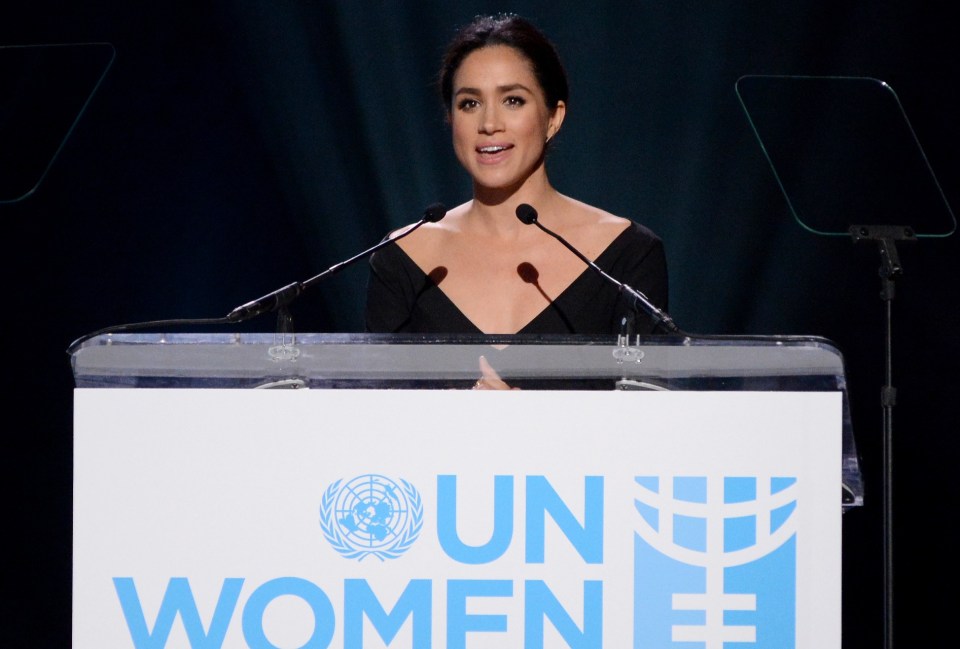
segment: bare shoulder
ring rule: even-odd
[[[630,223],[629,219],[613,214],[600,208],[572,198],[564,197],[565,202],[570,213],[576,220],[581,222],[586,225],[601,226],[610,226],[624,228]]]
[[[463,217],[466,212],[467,203],[448,210],[444,218],[437,222],[424,224],[408,235],[403,234],[414,227],[415,223],[400,228],[390,233],[390,238],[395,239],[403,237],[397,244],[412,259],[419,265],[424,266],[431,264],[446,247],[450,246],[452,242],[462,230]]]
[[[575,199],[564,197],[566,205],[567,216],[566,220],[571,230],[571,234],[575,234],[583,243],[602,248],[610,243],[633,224],[631,220],[611,213],[602,209]]]

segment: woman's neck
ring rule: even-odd
[[[491,206],[474,201],[466,214],[467,219],[466,224],[467,228],[479,236],[489,236],[505,240],[517,240],[530,236],[538,236],[536,229],[518,219],[516,212],[516,207],[526,201],[520,201]]]
[[[503,188],[489,188],[476,185],[470,211],[479,220],[491,225],[495,224],[498,229],[516,226],[526,227],[516,217],[516,207],[524,203],[532,205],[539,210],[555,204],[560,195],[550,184],[545,173],[541,172],[527,178],[518,186]]]

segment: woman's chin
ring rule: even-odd
[[[494,175],[477,175],[473,177],[474,196],[484,202],[494,204],[503,201],[520,191],[528,182],[533,174],[532,172],[522,176],[498,177]]]

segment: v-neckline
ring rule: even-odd
[[[497,334],[510,335],[523,334],[543,317],[577,285],[583,281],[594,270],[588,266],[568,284],[555,298],[551,300],[522,327],[511,334],[503,332],[494,332]],[[432,284],[441,297],[458,315],[463,321],[471,326],[477,333],[485,335],[494,335],[484,331],[473,322],[462,310],[443,290],[439,284]],[[613,250],[618,242],[632,229],[629,225],[620,232],[600,253],[593,261],[597,265],[602,268],[601,262],[608,253]],[[428,273],[424,272],[418,263],[409,256],[404,249],[397,244],[396,248],[425,279],[429,277]]]

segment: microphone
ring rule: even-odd
[[[436,223],[446,216],[447,209],[442,203],[433,203],[425,209],[423,217],[416,223],[403,232],[391,238],[386,238],[374,246],[344,261],[334,265],[317,275],[303,282],[294,282],[268,294],[237,307],[230,312],[226,317],[227,322],[235,323],[244,321],[266,312],[276,310],[287,305],[308,289],[326,277],[336,273],[358,261],[371,255],[381,248],[410,234],[426,223]]]
[[[667,333],[682,333],[669,315],[657,307],[641,292],[614,278],[601,269],[598,265],[584,255],[561,236],[542,225],[538,220],[537,211],[530,204],[522,203],[516,209],[516,216],[523,223],[528,225],[532,224],[556,239],[592,269],[607,281],[617,286],[620,291],[625,293],[632,298],[634,309],[639,304],[655,321],[657,326],[662,327]]]
[[[427,207],[422,218],[405,231],[392,238],[387,238],[371,248],[345,261],[335,265],[310,279],[303,282],[294,282],[262,297],[237,307],[225,317],[213,318],[172,319],[123,324],[103,328],[87,334],[73,341],[66,350],[70,355],[85,342],[99,335],[152,328],[191,325],[215,325],[241,322],[263,313],[284,307],[303,292],[328,275],[333,274],[375,252],[386,245],[408,235],[424,224],[439,222],[447,213],[446,207],[440,203],[434,203]]]

